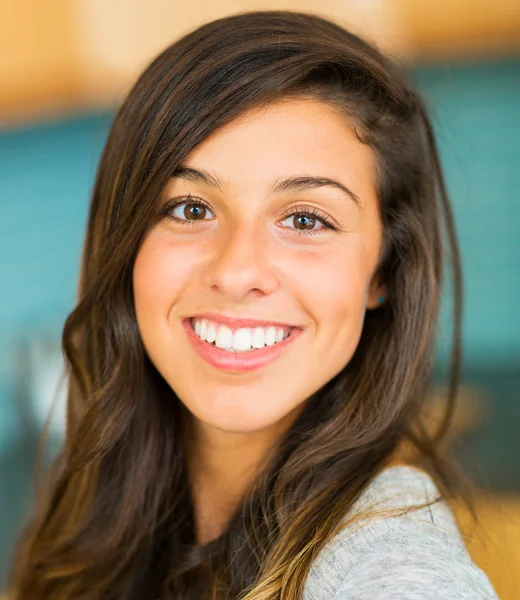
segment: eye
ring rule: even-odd
[[[289,215],[285,216],[282,222],[292,220],[293,224],[297,224],[295,230],[298,235],[315,235],[328,229],[335,231],[337,229],[328,218],[328,217],[313,207],[295,207]],[[317,222],[322,222],[322,227],[315,228],[315,226]]]
[[[183,224],[192,224],[197,221],[208,220],[213,220],[211,219],[204,219],[208,212],[211,213],[211,211],[206,203],[200,199],[194,199],[190,194],[184,198],[172,199],[168,201],[161,212],[161,214],[170,219]]]

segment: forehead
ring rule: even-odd
[[[360,142],[354,131],[354,123],[337,109],[325,103],[309,99],[284,99],[249,111],[214,132],[195,147],[182,161],[183,165],[201,169],[214,173],[227,189],[244,185],[253,185],[271,189],[274,180],[293,175],[312,175],[342,180],[351,190],[373,188],[375,175],[375,157],[369,146]]]

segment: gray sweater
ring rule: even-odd
[[[341,531],[320,552],[312,566],[304,587],[302,600],[497,600],[497,595],[485,574],[470,558],[452,513],[444,500],[429,507],[414,510],[406,514],[362,521]],[[383,470],[364,491],[352,508],[353,513],[358,509],[404,507],[433,500],[440,494],[428,473],[411,466],[393,466]]]

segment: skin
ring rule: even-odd
[[[382,230],[375,185],[375,157],[370,148],[358,140],[349,121],[330,105],[309,99],[290,99],[252,110],[207,137],[186,156],[181,165],[209,171],[225,183],[225,191],[176,176],[169,179],[157,203],[158,213],[170,197],[193,196],[192,200],[169,211],[181,219],[195,221],[187,226],[160,215],[153,219],[145,235],[134,264],[133,285],[138,326],[149,357],[185,406],[185,425],[189,430],[188,453],[198,541],[203,544],[218,535],[267,450],[275,444],[302,410],[306,399],[345,367],[358,345],[366,311],[377,307],[385,289],[373,278],[381,251]],[[207,310],[296,324],[304,330],[295,344],[273,363],[249,373],[231,373],[216,369],[201,359],[194,351],[182,326],[182,319]],[[341,182],[359,197],[359,205],[338,188],[324,187],[267,195],[273,179],[305,175],[329,177]],[[301,225],[302,212],[311,207],[335,221],[338,231],[327,229],[319,218]],[[195,217],[188,210],[199,197],[211,206]],[[320,230],[316,235],[298,235],[298,230]]]

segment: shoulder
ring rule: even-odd
[[[498,600],[486,575],[470,558],[454,517],[432,479],[426,472],[412,466],[404,465],[385,468],[367,487],[352,508],[352,513],[374,510],[380,515],[348,525],[328,543],[318,555],[312,567],[304,588],[303,600],[390,600],[396,598],[403,600],[425,600],[442,598],[446,600]],[[437,500],[431,506],[410,510],[413,506]]]

